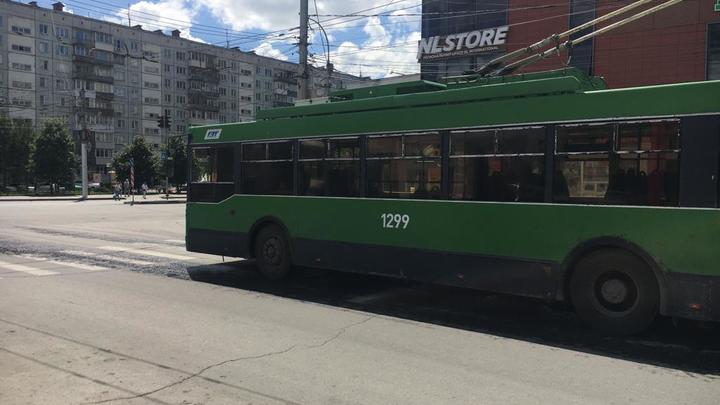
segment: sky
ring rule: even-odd
[[[96,0],[64,0],[65,10],[73,13],[127,25],[129,18],[132,25],[140,24],[147,30],[161,29],[167,33],[174,29],[180,29],[184,38],[223,46],[238,47],[244,51],[252,51],[265,56],[296,62],[298,57],[299,0],[158,0],[136,1]],[[416,61],[417,45],[420,38],[421,0],[309,0],[310,28],[310,62],[318,66],[325,66],[328,48],[322,44],[325,38],[319,26],[323,27],[329,40],[330,60],[338,71],[377,78],[415,73],[420,69]],[[38,1],[42,7],[49,7],[54,1]]]

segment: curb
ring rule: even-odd
[[[28,198],[12,198],[14,199],[6,198],[0,198],[0,202],[23,202],[46,201],[71,201],[75,202],[90,201],[104,201],[113,200],[113,197],[89,198],[85,200],[75,197],[69,197],[41,198]]]
[[[130,205],[150,205],[171,204],[184,204],[187,202],[184,200],[177,200],[171,201],[173,200],[164,201],[166,200],[162,200],[160,201],[135,201],[134,203],[130,201],[124,201],[123,204]]]

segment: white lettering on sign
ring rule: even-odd
[[[452,56],[460,56],[489,51],[497,50],[500,45],[506,44],[507,34],[509,29],[508,25],[499,27],[491,28],[444,36],[437,36],[421,39],[418,46],[418,52],[417,56],[418,60],[433,59]]]
[[[222,129],[210,129],[206,131],[205,140],[215,140],[219,139],[221,135]]]
[[[381,215],[382,227],[386,229],[406,229],[410,222],[410,216],[406,214],[390,213],[386,213]]]

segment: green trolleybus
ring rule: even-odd
[[[335,92],[327,102],[261,111],[256,122],[193,127],[190,132],[191,178],[187,208],[187,249],[196,252],[256,259],[260,272],[273,280],[285,276],[294,265],[379,275],[568,302],[588,324],[610,333],[634,333],[647,327],[658,314],[703,320],[720,320],[720,212],[718,208],[720,156],[720,80],[611,90],[599,79],[570,68],[556,71],[488,78],[460,77],[443,84],[423,81]]]

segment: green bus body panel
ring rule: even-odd
[[[428,93],[414,94],[326,104],[327,114],[303,117],[270,119],[256,122],[215,125],[191,128],[192,144],[216,143],[283,138],[402,131],[420,131],[433,129],[509,125],[520,125],[530,123],[620,119],[720,112],[720,81],[713,81],[644,87],[529,96],[522,94],[565,91],[582,85],[575,77],[541,79],[537,81],[462,88]],[[207,129],[222,128],[222,134],[218,139],[204,140]],[[293,107],[298,111],[325,106]],[[552,86],[546,85],[543,80],[555,80]],[[513,85],[521,86],[513,91]]]
[[[431,250],[547,261],[561,263],[578,245],[597,237],[615,237],[631,242],[652,256],[663,270],[698,275],[720,275],[720,250],[707,241],[720,241],[720,210],[712,209],[565,205],[467,202],[450,201],[359,199],[313,197],[236,195],[218,204],[202,203],[187,203],[187,228],[244,233],[248,233],[255,222],[266,215],[278,218],[287,227],[290,237]],[[386,213],[410,215],[408,229],[383,229],[381,215]]]

